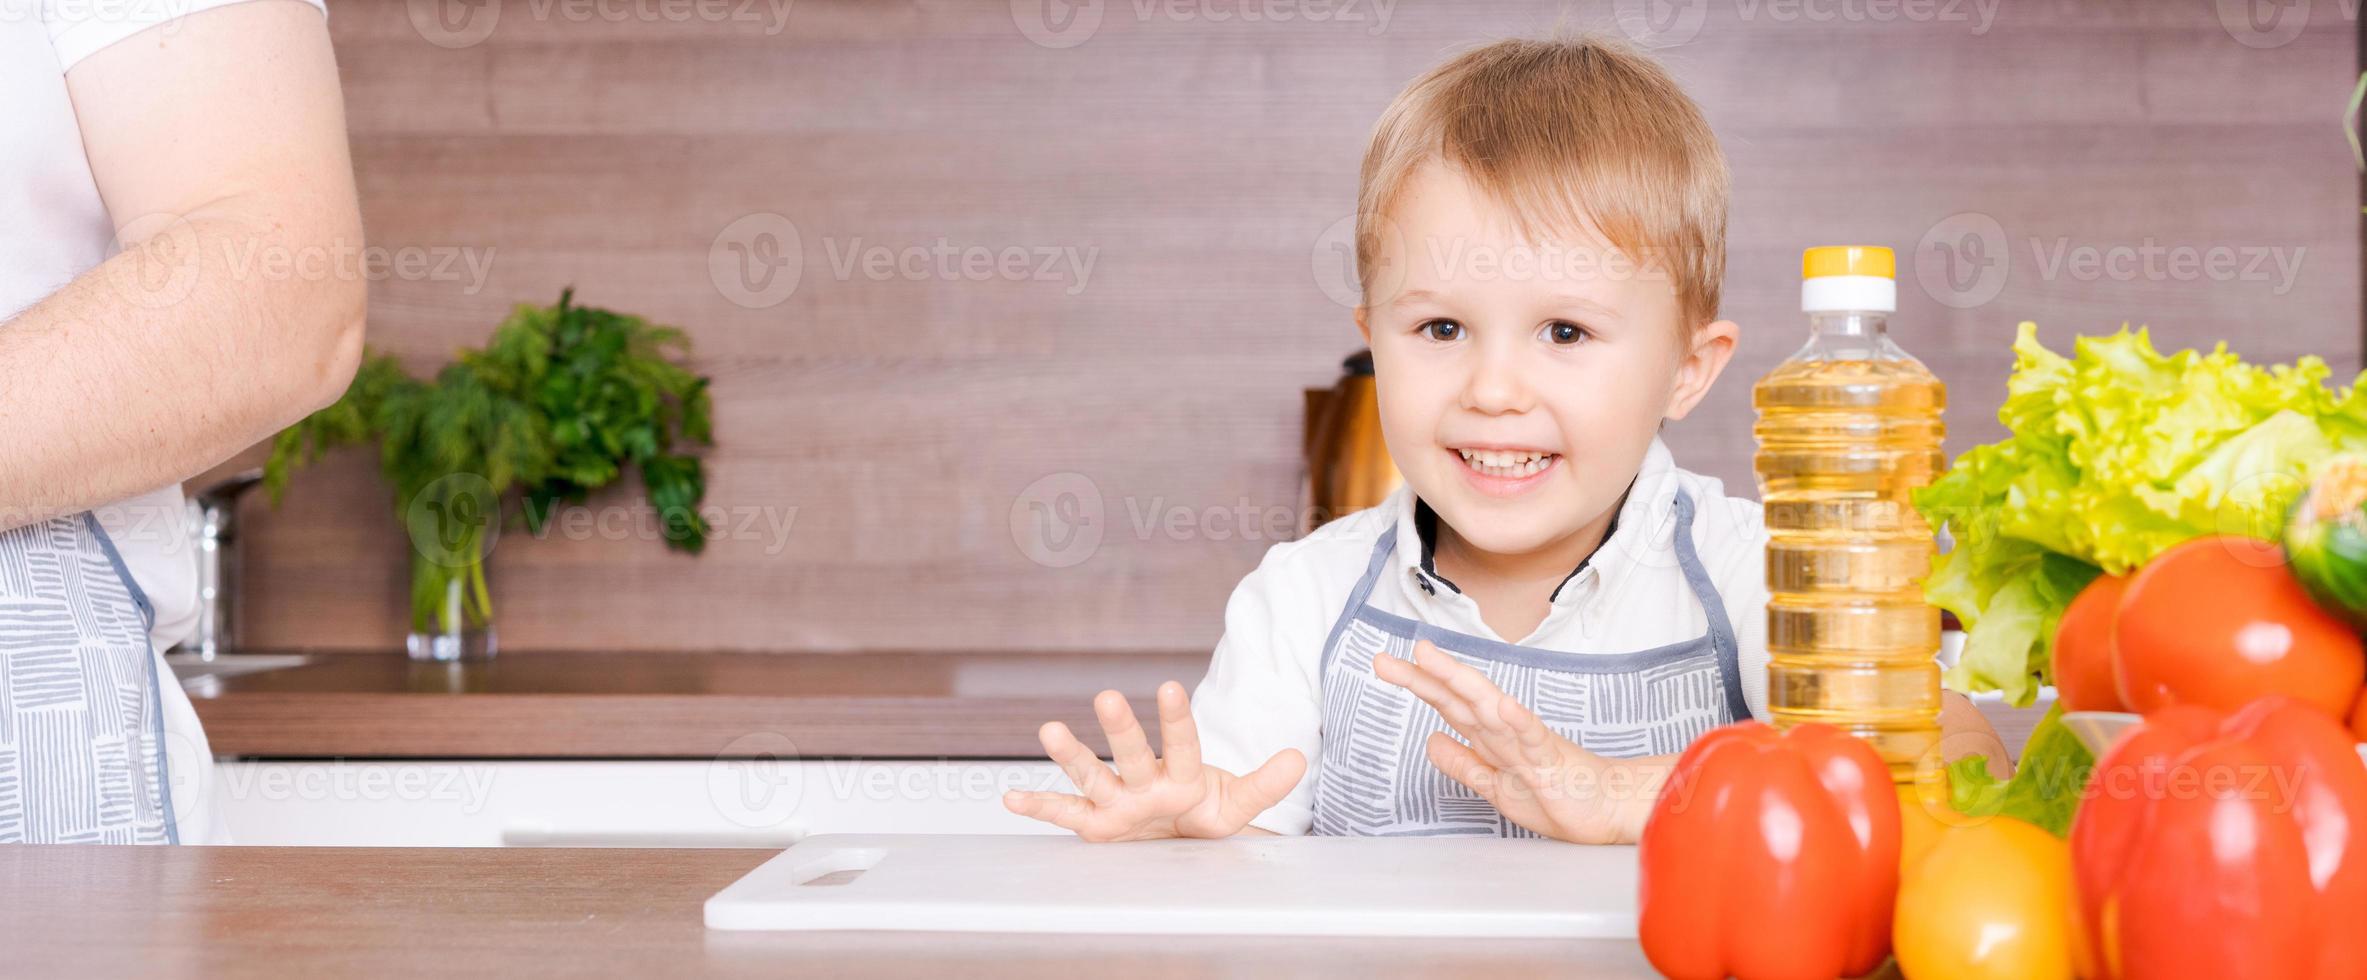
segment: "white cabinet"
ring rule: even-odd
[[[1069,789],[1067,778],[1051,762],[908,762],[746,759],[712,761],[223,761],[211,772],[208,796],[228,843],[254,845],[395,846],[657,846],[782,847],[815,833],[1065,833],[1007,812],[1000,802],[1005,789]]]

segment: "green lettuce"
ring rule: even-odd
[[[1959,691],[2002,691],[2013,704],[2028,705],[2051,676],[2051,642],[2060,614],[2082,587],[2100,573],[2125,574],[2171,546],[2205,534],[2243,534],[2273,540],[2315,463],[2338,452],[2367,449],[2367,391],[2356,383],[2337,392],[2325,387],[2330,368],[2317,356],[2267,368],[2245,364],[2221,343],[2209,355],[2186,350],[2167,356],[2155,350],[2145,329],[2076,339],[2069,359],[2038,343],[2035,323],[2023,322],[2013,346],[2016,362],[1999,418],[2012,435],[2004,441],[1967,450],[1938,480],[1914,494],[1914,505],[1933,526],[1947,525],[1955,545],[1936,559],[1924,585],[1928,601],[1956,614],[1967,630],[1966,646],[1946,682]]]
[[[1950,806],[1962,813],[1976,816],[1999,815],[2021,819],[2060,837],[2067,835],[2096,759],[2072,732],[2061,724],[2062,707],[2056,703],[2034,728],[2011,779],[2000,783],[1990,774],[1984,754],[1965,755],[1949,765]]]

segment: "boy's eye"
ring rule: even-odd
[[[1572,322],[1556,320],[1546,324],[1543,331],[1544,338],[1557,345],[1571,345],[1579,343],[1588,336],[1588,331]]]
[[[1461,339],[1466,328],[1454,321],[1441,319],[1426,321],[1417,328],[1417,333],[1433,341],[1449,342]]]

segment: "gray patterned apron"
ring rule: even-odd
[[[1675,547],[1682,573],[1706,613],[1707,631],[1698,638],[1635,652],[1611,654],[1558,652],[1510,644],[1421,623],[1374,607],[1369,596],[1388,565],[1397,534],[1384,532],[1326,645],[1322,678],[1323,714],[1313,833],[1328,835],[1391,836],[1537,836],[1503,818],[1487,801],[1436,769],[1424,746],[1430,732],[1449,730],[1434,707],[1373,674],[1374,658],[1385,655],[1411,660],[1414,643],[1422,639],[1480,671],[1505,692],[1537,713],[1548,727],[1592,751],[1615,758],[1678,753],[1694,738],[1717,726],[1750,717],[1741,684],[1736,638],[1715,587],[1698,558],[1691,534],[1695,504],[1681,488],[1675,499]]]
[[[0,843],[177,843],[165,754],[159,673],[148,635],[154,612],[94,515],[86,513],[0,531]]]

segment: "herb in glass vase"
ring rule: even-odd
[[[561,504],[576,504],[636,469],[669,548],[700,553],[709,529],[697,509],[705,493],[703,463],[677,446],[713,444],[708,380],[685,367],[691,344],[682,331],[633,316],[573,304],[571,288],[552,306],[519,305],[480,349],[464,349],[430,381],[415,380],[390,355],[370,354],[343,397],[276,436],[263,479],[276,504],[295,469],[335,446],[376,442],[382,474],[392,486],[394,511],[413,546],[408,650],[416,659],[447,660],[489,657],[496,651],[492,598],[484,564],[512,499],[527,530],[540,534]]]

